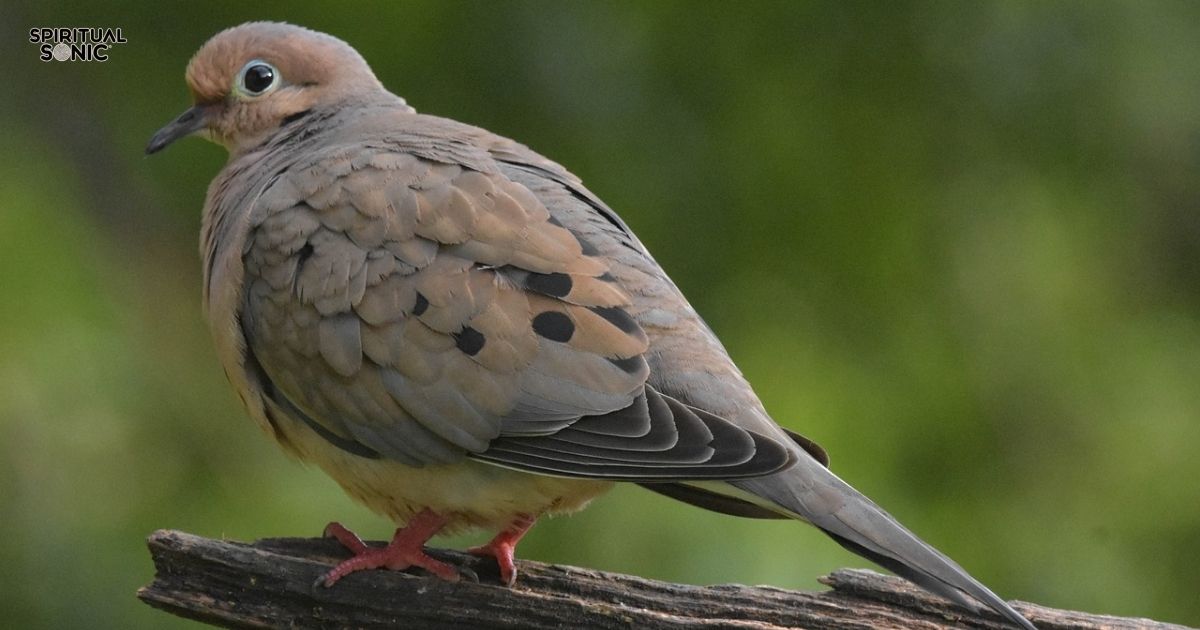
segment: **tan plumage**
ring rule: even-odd
[[[821,449],[775,425],[720,343],[621,219],[561,167],[516,143],[468,125],[416,113],[400,98],[385,90],[353,48],[329,36],[284,24],[252,23],[224,31],[205,44],[188,66],[187,81],[197,104],[153,138],[148,153],[192,132],[204,134],[230,149],[230,160],[208,189],[202,237],[206,309],[224,369],[252,415],[287,451],[326,470],[353,498],[409,527],[398,533],[393,557],[365,552],[338,526],[331,530],[359,555],[335,569],[327,583],[359,567],[419,565],[449,577],[453,572],[427,560],[404,534],[473,526],[505,530],[488,549],[501,561],[536,516],[577,510],[616,481],[630,481],[706,508],[743,516],[806,519],[851,549],[959,602],[973,596],[1027,629],[1031,625],[976,581],[827,470]]]

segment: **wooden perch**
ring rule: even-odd
[[[840,570],[820,580],[834,590],[818,593],[736,585],[690,586],[566,566],[519,561],[519,580],[514,588],[499,587],[495,561],[432,548],[429,552],[479,578],[452,583],[424,576],[392,571],[371,571],[352,574],[328,590],[313,583],[348,553],[331,539],[265,539],[251,544],[213,540],[165,529],[151,534],[148,543],[157,570],[155,580],[137,593],[144,602],[174,614],[230,628],[294,627],[419,628],[429,629],[498,628],[529,630],[575,628],[673,630],[736,628],[879,629],[1010,628],[991,612],[971,613],[917,589],[903,580],[863,570]],[[1019,603],[1015,607],[1043,630],[1132,629],[1183,629],[1170,624],[1057,610]]]

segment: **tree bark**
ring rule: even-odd
[[[819,593],[737,585],[691,586],[567,566],[520,561],[518,583],[511,589],[499,585],[495,561],[432,548],[430,554],[461,567],[466,578],[456,583],[398,571],[371,571],[349,575],[330,589],[314,585],[315,581],[348,553],[331,539],[264,539],[251,544],[207,539],[183,532],[162,530],[151,535],[148,544],[157,570],[155,580],[137,593],[144,602],[174,614],[229,628],[369,628],[396,627],[433,629],[492,628],[531,630],[574,628],[672,630],[727,628],[887,629],[1010,628],[991,612],[969,612],[899,579],[864,570],[839,570],[820,580],[833,590]],[[1132,629],[1181,629],[1185,627],[1146,620],[1093,615],[1019,603],[1015,607],[1043,630]]]

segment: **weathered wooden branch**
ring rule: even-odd
[[[330,539],[266,539],[251,544],[207,539],[178,531],[158,531],[149,537],[149,547],[157,569],[155,580],[137,593],[144,602],[178,615],[230,628],[264,628],[391,627],[440,629],[499,628],[526,630],[592,628],[625,628],[682,630],[724,628],[890,629],[1009,628],[994,614],[969,612],[919,590],[903,580],[863,570],[840,570],[820,580],[834,590],[818,593],[736,585],[689,586],[579,568],[519,561],[520,578],[514,588],[499,587],[495,562],[439,549],[429,553],[455,564],[480,580],[454,582],[394,571],[370,571],[350,575],[332,588],[314,586],[314,581],[348,553]],[[1028,604],[1015,606],[1043,630],[1134,629],[1180,629],[1184,627],[1140,619],[1127,619],[1051,609]]]

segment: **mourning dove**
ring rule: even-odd
[[[1034,627],[1004,601],[831,472],[819,446],[776,425],[715,336],[624,221],[564,168],[511,140],[465,124],[419,113],[385,89],[356,50],[334,37],[285,23],[249,23],[223,31],[205,43],[187,66],[186,77],[195,105],[154,135],[146,150],[150,154],[187,135],[201,135],[228,148],[229,160],[208,189],[201,228],[205,308],[224,370],[252,416],[286,451],[325,470],[352,497],[401,526],[387,549],[370,548],[336,522],[326,529],[355,554],[323,576],[326,587],[357,569],[419,567],[451,580],[457,570],[426,555],[421,545],[438,532],[484,527],[501,533],[473,552],[495,556],[505,583],[513,582],[513,547],[539,516],[576,512],[616,482],[629,482],[710,510],[744,517],[800,519],[818,527],[840,544],[932,591],[969,606],[974,598],[1026,630]]]

